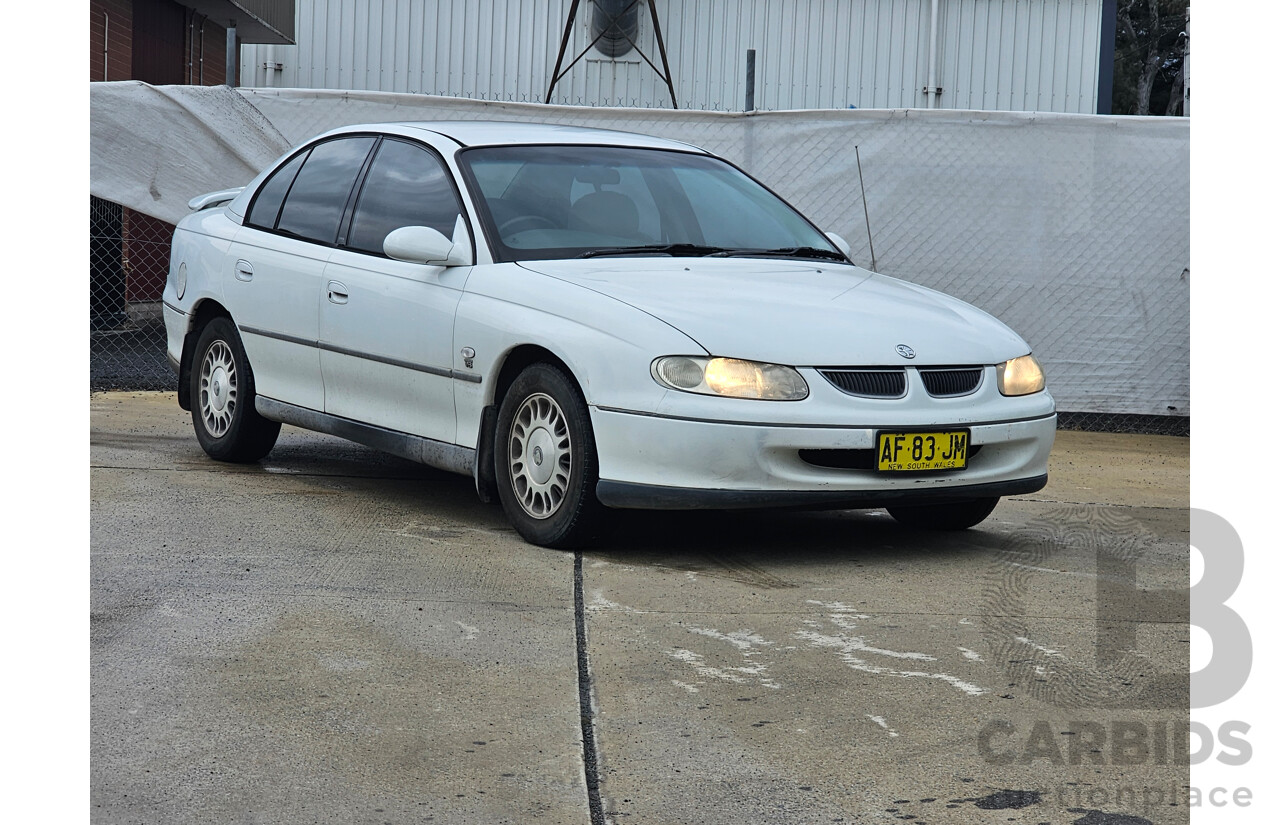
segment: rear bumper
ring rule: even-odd
[[[175,372],[179,372],[185,338],[190,329],[191,316],[185,312],[173,306],[166,301],[162,306],[163,316],[166,333],[167,355],[168,362]]]
[[[1015,421],[955,424],[939,422],[936,428],[967,427],[975,451],[964,471],[890,474],[870,469],[822,466],[804,460],[809,451],[873,451],[876,431],[893,427],[824,427],[733,424],[593,409],[592,418],[600,465],[597,496],[606,507],[642,509],[718,509],[788,507],[877,507],[895,504],[1023,494],[1042,489],[1047,481],[1047,463],[1056,430],[1056,414]]]

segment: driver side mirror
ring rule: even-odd
[[[847,258],[851,256],[852,249],[849,243],[838,234],[831,232],[824,232],[825,235]]]
[[[452,241],[434,228],[423,226],[409,226],[398,228],[387,235],[383,245],[385,254],[392,259],[406,262],[448,267],[473,265],[470,244],[470,238],[460,214],[455,224]]]

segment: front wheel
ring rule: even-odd
[[[964,530],[974,526],[986,519],[994,509],[1000,497],[985,497],[961,501],[934,504],[900,505],[885,507],[890,515],[901,524],[910,528],[927,530],[950,531]]]
[[[253,375],[235,325],[227,317],[217,317],[206,324],[198,337],[191,373],[191,409],[194,428],[199,442],[209,456],[220,461],[250,463],[263,458],[274,446],[281,428],[280,423],[267,420],[258,414],[255,408],[255,387]]]
[[[537,362],[520,373],[502,401],[497,420],[494,455],[496,480],[500,499],[506,515],[521,536],[530,543],[563,549],[580,546],[595,536],[603,521],[604,509],[593,493],[598,476],[598,463],[588,409],[575,383],[557,366]]]

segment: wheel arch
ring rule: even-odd
[[[565,360],[544,346],[530,343],[513,346],[501,356],[489,398],[481,413],[480,430],[478,434],[475,464],[473,471],[478,495],[484,503],[498,503],[498,499],[493,458],[493,452],[497,421],[497,412],[511,386],[522,371],[534,363],[549,363],[562,370],[582,393],[582,382]]]
[[[231,318],[229,311],[214,298],[204,298],[194,305],[188,330],[184,338],[179,368],[177,393],[179,406],[184,410],[191,411],[190,378],[195,347],[203,328],[214,318],[221,317]]]

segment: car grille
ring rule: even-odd
[[[847,394],[866,397],[891,398],[901,398],[906,392],[906,378],[904,369],[820,369],[820,373],[836,387]]]
[[[982,367],[971,368],[920,369],[920,375],[928,393],[936,397],[949,397],[966,395],[975,391],[981,383],[983,372]]]

